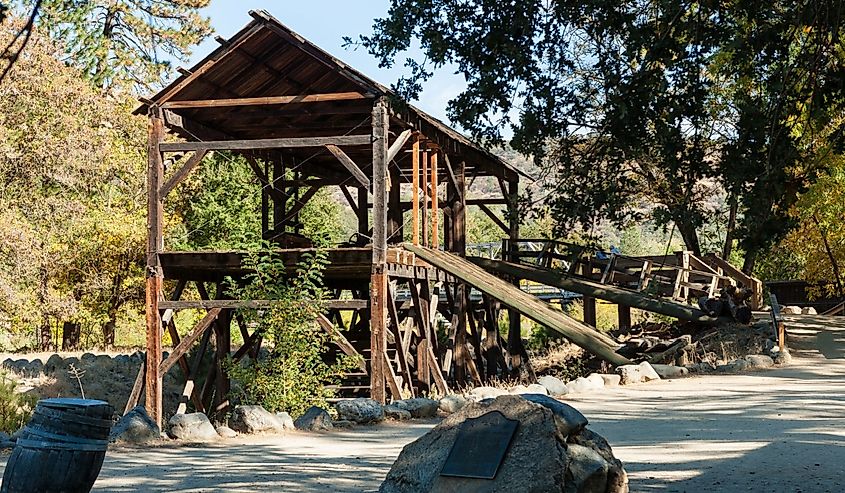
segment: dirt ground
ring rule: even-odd
[[[618,388],[566,399],[590,419],[592,428],[607,438],[630,474],[631,492],[841,492],[845,488],[845,319],[803,316],[792,318],[788,324],[795,361],[789,367],[737,375],[711,375]],[[118,448],[110,450],[94,491],[109,492],[146,491],[216,492],[279,491],[375,491],[402,447],[430,429],[436,421],[362,427],[323,434],[292,433],[279,437],[248,437],[219,442],[208,446],[141,449]]]

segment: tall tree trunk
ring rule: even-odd
[[[745,254],[743,265],[741,271],[750,276],[753,272],[756,262],[758,255],[757,250],[748,250]]]
[[[821,225],[815,213],[813,216],[813,220],[821,236],[827,254],[832,266],[835,285],[837,290],[837,296],[842,299],[845,289],[843,289],[842,278],[838,263],[834,255],[830,246],[826,230]]]
[[[66,321],[63,323],[62,334],[62,350],[69,351],[78,349],[80,343],[81,333],[81,327],[79,323]]]
[[[105,348],[113,348],[115,341],[115,334],[117,311],[116,307],[109,307],[108,320],[103,327],[103,339]]]
[[[52,345],[52,333],[49,320],[48,299],[48,271],[45,259],[42,259],[39,271],[39,277],[38,300],[41,311],[42,319],[36,337],[38,348],[43,351],[47,351],[51,349]]]
[[[733,248],[734,234],[736,227],[736,219],[738,208],[738,201],[735,193],[731,191],[729,199],[729,215],[725,240],[722,252],[722,259],[729,260]]]
[[[701,250],[699,240],[696,229],[693,225],[679,221],[676,221],[676,225],[681,235],[687,250],[691,251],[694,255],[699,256],[701,255]]]

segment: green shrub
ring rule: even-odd
[[[246,287],[234,288],[238,298],[274,300],[269,308],[260,310],[243,310],[244,319],[254,324],[268,343],[269,356],[246,364],[227,363],[226,369],[237,384],[232,393],[243,404],[260,404],[271,412],[286,411],[296,418],[312,405],[326,407],[328,398],[333,397],[333,390],[327,386],[338,383],[345,372],[357,366],[357,361],[349,357],[340,357],[334,362],[327,362],[324,356],[331,337],[317,326],[316,319],[324,310],[325,295],[322,286],[322,273],[327,262],[325,252],[319,251],[314,255],[303,259],[289,283],[285,282],[285,268],[281,260],[273,257],[272,253],[254,253],[249,256],[246,266],[255,272],[248,277]]]
[[[37,397],[29,394],[19,393],[16,391],[18,386],[17,382],[10,378],[5,374],[0,373],[0,431],[6,432],[11,434],[18,430],[29,421],[37,401]]]

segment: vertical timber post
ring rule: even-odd
[[[618,329],[630,329],[632,324],[631,315],[631,307],[626,305],[618,304]]]
[[[431,155],[430,161],[431,173],[431,230],[431,248],[438,249],[440,240],[439,235],[439,223],[438,210],[439,206],[438,199],[438,151],[434,150]]]
[[[163,123],[159,108],[153,107],[150,112],[150,121],[148,139],[148,163],[147,178],[148,200],[147,230],[148,238],[146,262],[146,354],[145,377],[145,405],[147,413],[160,429],[162,424],[162,380],[159,367],[162,359],[161,338],[162,323],[158,307],[162,289],[163,277],[158,255],[162,248],[163,229],[162,225],[163,205],[159,192],[161,187],[164,172],[162,155],[159,145],[163,138]]]
[[[373,106],[372,121],[373,151],[373,177],[372,181],[373,203],[373,221],[371,289],[370,301],[371,309],[371,342],[370,347],[371,365],[370,370],[371,382],[370,386],[371,398],[381,403],[385,403],[386,395],[384,369],[387,363],[385,359],[388,297],[386,264],[387,252],[386,232],[387,220],[387,157],[388,143],[387,136],[389,123],[386,98],[380,97]]]
[[[467,314],[468,308],[471,304],[469,298],[469,291],[463,282],[456,280],[455,297],[455,315],[453,325],[455,326],[453,340],[455,365],[454,374],[456,381],[460,384],[464,384],[466,380],[466,361],[469,357],[466,345]],[[466,255],[466,162],[461,158],[456,173],[458,189],[454,191],[452,206],[453,247],[455,252],[462,257]]]
[[[415,134],[413,138],[412,153],[412,241],[414,245],[420,245],[420,226],[419,222],[420,208],[419,186],[420,158],[419,135]]]
[[[511,362],[511,368],[514,375],[522,378],[523,374],[531,373],[527,353],[523,345],[521,335],[521,315],[518,311],[508,308],[509,325],[508,338],[508,351]],[[507,247],[502,253],[512,263],[516,258],[515,254],[518,247],[519,229],[518,198],[518,179],[513,179],[508,182],[506,202],[508,210],[509,232]],[[511,281],[519,287],[520,279],[515,278]]]
[[[358,229],[359,235],[365,239],[359,238],[359,242],[363,245],[368,243],[369,236],[369,217],[368,194],[368,190],[363,187],[358,187],[357,190],[358,216],[357,215],[358,223]]]

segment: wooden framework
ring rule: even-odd
[[[340,386],[345,394],[367,393],[379,401],[432,392],[446,393],[453,383],[477,382],[505,374],[518,374],[526,363],[518,316],[512,317],[508,341],[503,340],[498,330],[499,302],[486,296],[481,303],[471,303],[470,286],[398,247],[406,235],[406,212],[411,241],[462,256],[466,253],[466,207],[476,206],[493,216],[511,241],[519,235],[516,205],[520,175],[515,169],[435,119],[412,106],[396,102],[392,92],[314,46],[263,11],[249,12],[254,20],[210,55],[136,110],[149,117],[147,296],[147,356],[127,404],[127,409],[143,399],[150,416],[161,425],[163,414],[161,376],[177,364],[186,382],[176,412],[185,412],[189,406],[208,413],[226,412],[230,385],[222,361],[256,356],[263,338],[238,316],[238,309],[266,306],[267,300],[231,300],[222,280],[226,277],[240,278],[246,273],[241,252],[167,252],[163,229],[163,201],[214,151],[243,155],[260,183],[262,235],[279,246],[275,252],[291,269],[308,250],[309,240],[301,235],[300,214],[304,205],[323,187],[335,187],[358,217],[358,233],[349,243],[330,250],[325,281],[336,297],[314,326],[331,334],[339,352],[362,356],[363,365]],[[467,183],[481,177],[499,181],[503,194],[497,198],[472,198]],[[201,309],[207,314],[180,340],[173,313],[185,309]],[[163,361],[161,339],[166,330],[175,347]],[[237,351],[231,347],[232,325],[236,325],[245,342]],[[181,300],[188,285],[195,287],[202,300]],[[187,154],[183,164],[164,169],[174,153]],[[201,364],[213,344],[212,365]],[[163,289],[174,282],[175,290],[166,298]],[[505,207],[505,219],[499,219],[494,208]],[[189,349],[200,347],[190,361]],[[446,329],[446,343],[437,335]]]

